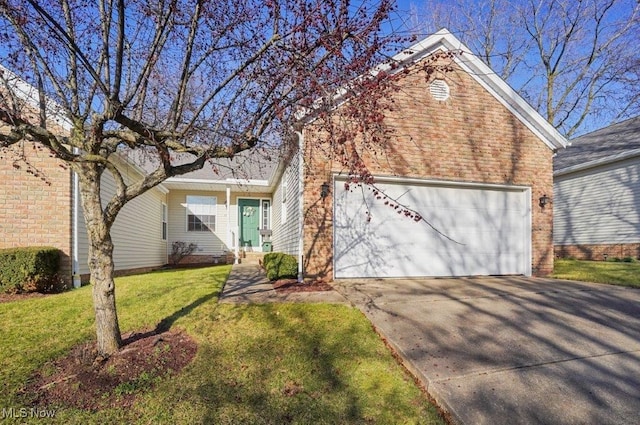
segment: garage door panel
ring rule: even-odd
[[[337,182],[335,188],[334,245],[334,265],[336,277],[458,276],[466,275],[526,274],[529,260],[529,215],[526,191],[421,185],[384,184],[378,185],[392,204],[398,199],[404,205],[420,213],[425,219],[417,222],[398,213],[370,190],[357,188],[351,192],[345,191],[343,182]],[[371,212],[371,220],[367,222],[367,211]]]

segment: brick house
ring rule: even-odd
[[[302,253],[306,274],[331,278],[486,275],[520,274],[525,275],[547,275],[553,270],[552,205],[543,203],[553,193],[552,156],[556,150],[566,145],[566,140],[502,80],[445,29],[411,47],[394,58],[403,68],[414,67],[437,51],[461,50],[463,54],[454,56],[453,71],[441,74],[434,73],[429,80],[420,70],[401,76],[395,98],[395,110],[386,113],[386,123],[399,130],[397,139],[383,160],[369,159],[368,167],[377,178],[377,187],[391,199],[395,198],[419,212],[424,219],[417,223],[400,215],[379,200],[372,190],[346,190],[340,164],[314,153],[315,129],[312,119],[302,131],[304,169]],[[331,195],[321,200],[319,193],[324,182],[329,182]]]
[[[542,205],[540,200],[553,193],[552,158],[554,151],[567,145],[565,139],[506,84],[445,29],[421,41],[393,58],[405,69],[412,68],[437,51],[463,50],[452,60],[453,71],[427,79],[422,72],[409,72],[398,79],[401,89],[393,94],[396,108],[386,116],[387,123],[399,131],[384,160],[368,162],[380,191],[419,212],[424,219],[419,222],[404,218],[378,200],[367,187],[359,191],[345,191],[345,178],[335,160],[316,154],[319,143],[315,121],[307,119],[293,148],[262,156],[250,153],[223,164],[169,180],[126,205],[112,228],[115,266],[118,271],[146,269],[167,263],[173,242],[197,243],[198,249],[186,260],[194,262],[214,262],[231,254],[237,258],[242,250],[260,251],[272,249],[299,257],[299,276],[326,278],[489,275],[544,275],[553,271],[552,204]],[[32,194],[42,185],[34,177],[3,163],[0,170],[1,223],[5,223],[0,248],[36,240],[19,238],[19,232],[6,232],[16,223],[49,232],[55,226],[56,232],[47,243],[61,248],[75,279],[87,274],[86,232],[74,192],[74,176],[44,156],[59,184],[40,188],[41,195]],[[132,180],[144,173],[144,164],[123,154],[120,166],[126,168]],[[36,212],[22,208],[35,196],[41,196],[43,207]],[[48,223],[52,209],[61,214],[53,227]],[[113,182],[104,181],[106,197]],[[58,204],[52,208],[53,196]]]

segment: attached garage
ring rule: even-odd
[[[352,187],[345,191],[345,181],[338,178],[334,182],[334,278],[453,276],[531,274],[531,190],[527,187],[410,180],[378,180],[375,186]],[[402,213],[403,207],[409,208],[423,216],[418,222]]]

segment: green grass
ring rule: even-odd
[[[640,288],[640,263],[591,261],[569,260],[561,259],[555,261],[553,277],[560,279],[574,280],[601,283],[612,284],[630,287]]]
[[[240,306],[217,303],[218,294],[229,271],[228,265],[213,268],[170,271],[117,279],[118,308],[123,331],[154,326],[163,319],[173,326],[183,328],[199,342],[199,348],[195,360],[178,375],[157,382],[155,388],[141,395],[131,409],[108,409],[95,412],[61,409],[56,412],[55,423],[154,423],[252,424],[417,423],[444,423],[409,376],[397,363],[364,316],[358,310],[342,305],[318,304],[279,304]],[[0,407],[22,407],[19,391],[32,371],[77,344],[93,337],[91,296],[89,287],[67,293],[43,298],[0,304],[0,358],[2,387],[0,391]],[[32,423],[53,423],[45,419],[33,419]]]

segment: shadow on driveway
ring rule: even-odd
[[[443,409],[449,412],[454,421],[464,424],[636,424],[640,419],[640,290],[613,286],[547,279],[516,277],[492,278],[339,280],[335,287],[367,315],[376,327],[397,351]]]

